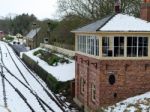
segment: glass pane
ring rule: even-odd
[[[115,57],[120,56],[124,56],[124,37],[114,37],[114,55]]]
[[[96,39],[96,56],[100,55],[99,54],[99,39]]]
[[[109,44],[109,37],[103,37],[102,40],[102,50],[103,56],[108,56]]]
[[[148,47],[144,47],[143,54],[144,56],[148,56]]]

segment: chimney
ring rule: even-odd
[[[114,7],[115,13],[120,13],[120,0],[115,0],[115,6]]]
[[[149,22],[150,22],[150,0],[143,0],[142,4],[141,5],[140,15],[141,19],[145,20]]]

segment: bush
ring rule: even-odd
[[[48,52],[43,50],[39,50],[37,51],[36,51],[33,53],[35,56],[39,54],[41,54],[40,57],[40,59],[44,60],[46,62],[50,65],[53,66],[57,66],[58,62],[63,63],[61,64],[66,63],[67,63],[67,64],[71,62],[67,59],[66,60],[63,56],[62,58],[54,54],[55,52],[54,51]]]
[[[60,93],[67,94],[68,94],[69,91],[70,92],[70,81],[65,82],[61,82],[56,79],[56,78],[46,71],[41,67],[36,63],[38,62],[36,62],[29,57],[27,55],[23,54],[23,60],[29,67],[30,68],[36,72],[34,73],[38,73],[37,74],[47,85],[49,89],[56,93],[62,92]],[[55,58],[58,56],[54,55],[52,56]],[[68,90],[68,92],[64,93],[63,93],[65,89],[67,92]]]
[[[59,61],[61,59],[57,56],[53,54],[48,58],[48,60],[47,61],[49,65],[54,66],[52,65],[56,64],[56,66]]]
[[[11,41],[15,40],[14,39],[14,38],[9,36],[5,36],[5,39]]]
[[[63,58],[61,58],[59,62],[63,64],[63,63],[67,63],[67,64],[71,62],[67,59],[66,60],[63,56]]]
[[[57,79],[54,77],[49,73],[42,68],[33,60],[29,57],[27,55],[23,54],[23,60],[30,68],[34,70],[37,74],[47,85],[52,91],[56,91],[56,89],[57,87],[55,86],[59,85]]]
[[[37,51],[36,51],[32,54],[35,56],[39,54],[42,54],[43,50],[39,50]]]

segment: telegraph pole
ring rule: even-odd
[[[36,33],[35,38],[35,47],[39,46],[37,44],[38,39],[37,34],[37,24],[35,23],[33,23],[33,26]],[[34,40],[34,39],[33,38],[33,40]]]

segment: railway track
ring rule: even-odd
[[[5,65],[3,61],[2,51],[1,53],[1,60],[3,69],[5,69],[9,74],[10,75],[13,77],[19,82],[26,88],[30,91],[30,92],[37,100],[39,104],[43,110],[43,112],[47,112],[51,111],[51,112],[55,112],[55,110],[54,110],[41,98],[37,95],[35,91],[34,91],[30,88],[29,84],[23,82],[12,73],[11,72]],[[4,80],[9,83],[9,84],[24,101],[30,109],[32,112],[36,112],[32,107],[27,101],[27,99],[23,95],[21,91],[18,91],[20,90],[16,88],[15,85],[12,84],[10,80],[9,82],[9,79],[6,78],[2,71],[1,72],[1,76],[3,80],[2,82],[3,84],[3,90],[5,87]],[[6,90],[4,95],[3,93],[4,98],[4,102],[6,107],[7,107],[7,103],[6,92]],[[59,106],[58,103],[53,97],[52,95],[50,98],[60,107],[60,103]],[[32,74],[38,83],[44,88],[44,87],[34,75],[35,74]],[[64,112],[66,111],[64,110],[63,107],[59,108]],[[46,90],[46,87],[44,91],[48,94],[50,93]],[[47,107],[49,110],[49,111],[46,110]],[[29,74],[33,73],[28,69],[31,73]],[[17,64],[15,64],[15,65],[17,66]],[[18,68],[19,70],[19,67],[17,67]],[[15,63],[15,61],[13,62]]]
[[[70,107],[63,101],[55,94],[51,92],[49,92],[37,78],[36,76],[38,75],[35,76],[35,72],[34,74],[33,71],[30,70],[22,60],[18,57],[14,51],[13,52],[18,60],[20,61],[20,64],[21,62],[24,67],[29,73],[39,84],[40,86],[41,84],[41,86],[46,93],[49,97],[51,99],[60,107],[63,112],[66,112],[66,110],[64,109],[68,108],[70,112],[72,109],[71,107]],[[7,46],[5,44],[5,46],[9,53],[10,56],[11,54]],[[18,70],[19,68],[15,61],[13,61],[17,67]],[[11,57],[13,60],[12,56]],[[24,77],[23,73],[22,74]]]
[[[6,109],[7,107],[7,101],[6,94],[5,83],[3,75],[3,68],[1,64],[0,65],[1,70],[0,75],[1,73],[1,77],[2,81],[1,79],[2,83],[3,91],[3,95],[4,105]],[[0,47],[0,49],[1,61],[2,59],[2,54],[1,51],[2,53],[1,49]]]

